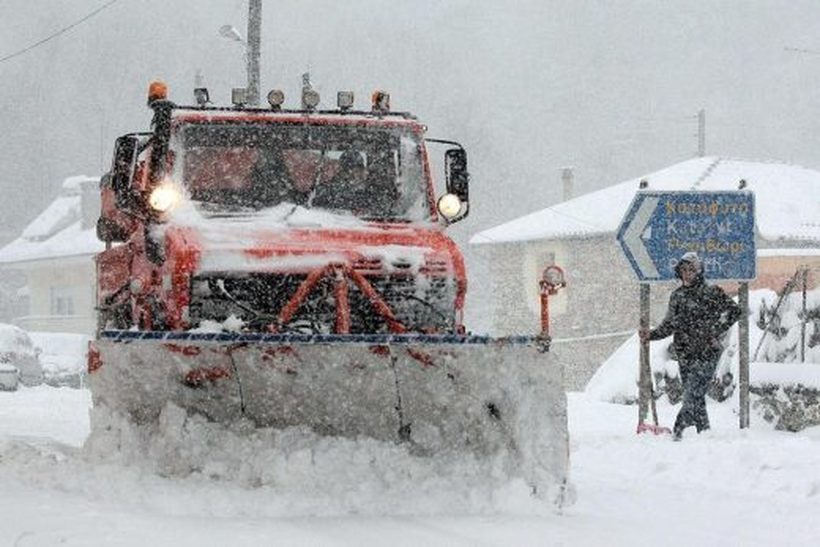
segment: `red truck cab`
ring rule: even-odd
[[[433,141],[451,145],[444,155],[447,192],[437,203],[425,139],[425,127],[409,114],[387,112],[381,100],[372,111],[356,112],[347,107],[332,111],[248,108],[180,107],[157,95],[150,103],[154,113],[151,133],[131,133],[117,139],[112,168],[101,183],[102,209],[97,235],[110,245],[96,257],[100,329],[179,330],[233,330],[242,332],[355,333],[463,333],[462,312],[467,285],[463,257],[453,241],[443,233],[445,226],[466,216],[468,209],[466,154],[461,146],[451,141]]]

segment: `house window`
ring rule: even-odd
[[[50,292],[50,315],[74,315],[74,308],[73,293],[71,289],[67,287],[51,287]]]

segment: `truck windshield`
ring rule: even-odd
[[[238,210],[257,210],[286,203],[358,216],[365,219],[415,221],[429,218],[430,213],[419,138],[408,129],[366,126],[349,126],[286,124],[191,123],[180,127],[172,144],[175,172],[179,174],[192,200],[204,213]]]

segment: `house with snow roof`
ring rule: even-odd
[[[99,178],[83,176],[65,178],[59,196],[25,228],[20,236],[0,250],[0,268],[19,271],[26,277],[25,293],[28,301],[25,313],[13,319],[14,323],[26,330],[93,334],[96,328],[95,305],[95,267],[93,256],[105,247],[96,237],[96,223],[99,213]]]
[[[779,289],[801,264],[813,264],[820,267],[820,172],[784,163],[746,161],[716,157],[697,157],[644,176],[577,197],[475,234],[469,241],[491,268],[491,289],[487,291],[494,314],[493,332],[503,334],[529,331],[538,321],[540,306],[537,281],[546,265],[557,264],[566,272],[568,286],[550,300],[553,338],[579,340],[561,345],[560,350],[581,367],[596,367],[636,328],[638,320],[639,284],[615,238],[615,233],[642,180],[648,181],[648,189],[658,191],[720,191],[737,190],[740,179],[746,180],[746,189],[754,192],[756,203],[756,242],[758,250],[757,278],[750,287]],[[665,312],[668,295],[675,283],[652,284],[652,324],[657,324]],[[816,270],[810,283],[816,287],[818,274]],[[509,302],[521,302],[516,307]]]

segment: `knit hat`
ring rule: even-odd
[[[703,274],[703,266],[700,258],[696,252],[690,251],[681,256],[679,260],[674,269],[675,273],[678,278],[681,278],[680,269],[685,262],[694,266],[698,274]]]

